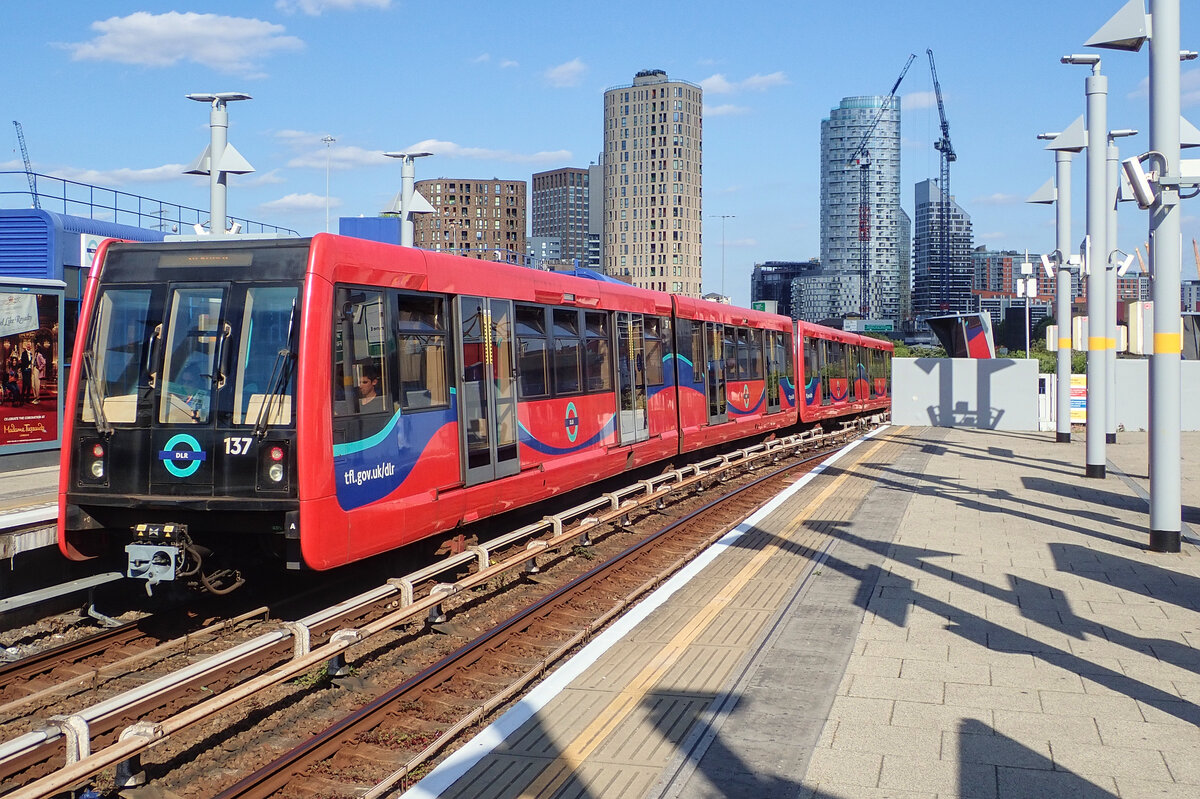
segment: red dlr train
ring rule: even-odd
[[[597,280],[318,233],[310,239],[224,238],[202,242],[104,243],[87,282],[68,391],[59,497],[58,546],[69,559],[124,556],[127,574],[148,584],[185,579],[221,591],[238,565],[262,553],[296,569],[331,569],[647,464],[729,441],[890,407],[890,343],[775,315]]]

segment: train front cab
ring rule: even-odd
[[[790,319],[675,295],[676,329],[675,371],[679,380],[681,452],[688,452],[790,426],[796,423],[796,389],[794,381],[792,329]]]
[[[298,507],[294,413],[295,337],[300,320],[300,295],[307,254],[307,240],[265,244],[113,244],[102,251],[89,281],[68,395],[73,401],[64,411],[64,443],[60,481],[59,545],[66,557],[81,559],[125,548],[127,575],[154,583],[182,576],[215,583],[230,572],[219,566],[221,554],[242,556],[282,540],[286,516]]]

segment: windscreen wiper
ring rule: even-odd
[[[100,389],[98,381],[95,375],[94,358],[94,352],[88,348],[83,355],[84,375],[88,391],[88,397],[97,430],[102,436],[107,437],[112,435],[114,429],[107,419],[103,407],[103,400],[100,395]]]

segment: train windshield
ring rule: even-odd
[[[232,282],[196,284],[182,283],[160,286],[102,288],[97,300],[95,321],[85,359],[83,421],[103,424],[137,423],[143,410],[161,425],[287,425],[293,423],[294,360],[299,294],[298,285],[263,285]]]

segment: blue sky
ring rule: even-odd
[[[230,179],[228,213],[313,233],[325,228],[327,156],[334,230],[338,215],[375,215],[399,189],[400,165],[380,153],[419,146],[436,154],[418,162],[417,177],[520,178],[561,166],[587,166],[601,150],[602,91],[631,82],[635,71],[652,67],[705,87],[704,187],[706,290],[719,288],[722,241],[719,215],[725,215],[725,285],[737,303],[749,302],[748,277],[754,262],[819,256],[819,127],[843,96],[887,93],[911,52],[918,56],[897,92],[902,96],[902,204],[912,214],[913,185],[940,170],[933,142],[941,135],[925,49],[933,48],[957,159],[952,174],[952,193],[973,218],[977,246],[1045,251],[1054,245],[1053,210],[1024,202],[1053,172],[1053,158],[1035,134],[1064,128],[1084,111],[1085,67],[1059,64],[1124,4],[1124,0],[965,2],[687,2],[410,2],[406,0],[294,0],[176,4],[60,0],[52,3],[5,2],[0,8],[0,45],[6,55],[5,120],[21,121],[35,171],[207,209],[207,178],[180,174],[208,143],[208,107],[184,98],[190,92],[240,91],[255,99],[230,105],[230,140],[258,171]],[[1110,83],[1110,128],[1139,128],[1141,135],[1121,142],[1123,156],[1147,149],[1147,48],[1137,54],[1100,51]],[[1200,61],[1183,64],[1183,114],[1200,126]],[[1130,252],[1146,239],[1147,215],[1124,203],[1119,246]],[[1200,235],[1200,198],[1184,203],[1184,277],[1197,276],[1189,240]],[[1083,236],[1084,158],[1076,158],[1073,239]],[[1182,47],[1200,50],[1200,23],[1193,4],[1184,3]],[[0,169],[22,169],[15,131],[7,126]]]

